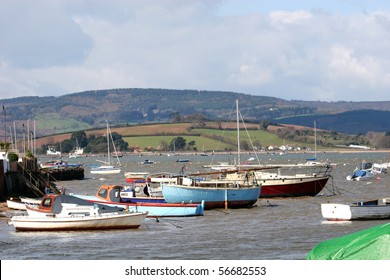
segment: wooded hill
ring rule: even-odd
[[[69,94],[57,97],[24,97],[1,100],[6,112],[6,117],[7,127],[11,127],[13,122],[19,135],[26,131],[26,120],[35,120],[36,136],[42,136],[101,127],[105,127],[106,120],[112,125],[120,125],[146,123],[160,123],[202,120],[226,121],[234,119],[235,109],[235,99],[239,99],[240,112],[246,122],[260,123],[265,120],[275,123],[287,123],[301,125],[312,126],[315,119],[318,127],[332,131],[360,134],[365,134],[370,131],[390,132],[390,125],[388,121],[390,114],[390,101],[382,102],[322,102],[293,100],[289,101],[267,96],[257,96],[232,92],[164,89],[133,89],[112,89],[91,91]],[[0,127],[0,138],[4,133],[4,127]]]

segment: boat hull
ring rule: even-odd
[[[100,200],[95,197],[84,196],[80,195],[74,195],[77,197],[91,202],[103,204],[111,206],[121,207],[129,211],[138,212],[148,212],[147,217],[151,218],[166,217],[179,217],[204,216],[204,210],[205,208],[204,203],[199,203],[197,204],[193,203],[189,204],[177,203],[166,203],[164,200],[164,203],[156,203],[154,202],[150,203],[144,202],[136,203],[114,202]]]
[[[19,201],[11,200],[7,200],[7,207],[11,209],[18,210],[26,210],[26,207],[25,203]]]
[[[330,177],[326,175],[325,177],[299,178],[284,178],[272,179],[258,180],[258,183],[262,183],[262,187],[260,196],[261,198],[282,197],[291,197],[312,196],[316,195],[324,188],[328,181]]]
[[[59,231],[82,230],[96,230],[119,229],[134,229],[139,227],[143,222],[146,217],[147,213],[134,213],[112,214],[103,214],[96,216],[64,217],[60,218],[53,216],[41,217],[19,216],[14,216],[11,220],[10,224],[14,226],[16,231]]]
[[[205,209],[222,208],[244,208],[253,206],[257,201],[260,195],[261,187],[231,188],[217,188],[197,187],[173,185],[162,185],[163,196],[168,203],[201,203],[201,201],[205,201]]]
[[[91,169],[90,172],[92,174],[109,175],[112,174],[119,174],[121,171],[121,169],[115,168],[114,169],[96,168],[97,169]]]
[[[122,197],[123,202],[128,203],[159,203],[161,204],[166,202],[164,198],[145,197]]]
[[[366,206],[353,205],[339,204],[328,203],[324,204],[321,204],[321,211],[322,215],[326,220],[333,221],[339,221],[362,220],[369,220],[386,219],[390,219],[390,205],[364,205]]]

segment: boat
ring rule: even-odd
[[[152,160],[146,159],[142,161],[141,160],[141,164],[155,164],[156,162]]]
[[[114,152],[112,153],[113,157],[123,157],[123,154],[119,152]]]
[[[82,148],[78,146],[77,146],[74,152],[69,154],[69,158],[78,158],[82,157],[82,156],[84,152],[84,148]]]
[[[44,196],[38,208],[25,207],[28,215],[18,215],[11,218],[9,224],[14,226],[16,231],[49,231],[72,230],[95,230],[118,229],[125,229],[138,228],[143,222],[147,215],[147,212],[130,212],[122,208],[112,207],[106,205],[89,202],[72,196],[59,194],[50,194]]]
[[[324,188],[331,177],[332,165],[324,163],[320,164],[312,164],[308,163],[298,164],[261,165],[230,165],[226,163],[223,163],[219,165],[206,165],[203,167],[221,171],[224,170],[233,170],[239,168],[243,170],[253,170],[257,180],[261,185],[261,192],[260,197],[263,198],[286,197],[291,197],[314,196],[320,193]]]
[[[177,159],[176,162],[190,162],[190,160],[188,159]]]
[[[347,180],[358,181],[365,181],[374,179],[374,175],[368,170],[356,170],[351,174],[346,177]]]
[[[358,181],[363,181],[375,179],[372,171],[373,164],[370,162],[366,162],[364,159],[354,170],[351,174],[347,175],[346,178],[347,180]]]
[[[105,164],[95,167],[91,168],[90,173],[93,174],[109,175],[110,174],[118,174],[121,172],[121,168],[115,166],[111,164],[110,142],[110,139],[113,144],[114,150],[115,148],[114,141],[113,141],[111,133],[109,126],[107,121],[107,130],[106,134],[107,138],[107,162],[102,162]],[[118,157],[116,157],[119,165],[120,165],[120,162]]]
[[[168,203],[178,203],[182,202],[187,203],[199,203],[204,200],[206,209],[221,208],[241,208],[253,206],[257,201],[260,195],[261,187],[256,180],[252,171],[231,170],[230,171],[212,172],[200,174],[179,175],[177,183],[162,183],[162,190],[163,196]],[[240,154],[239,127],[239,123],[238,100],[236,100],[237,124],[237,138],[238,158]],[[217,179],[212,177],[217,175]],[[198,177],[200,176],[208,176],[206,177]]]
[[[390,198],[380,198],[380,199],[358,202],[350,204],[328,203],[321,204],[321,212],[324,219],[331,221],[339,221],[362,220],[369,220],[386,219],[390,219]]]
[[[19,199],[9,198],[11,199],[7,199],[6,204],[7,202],[7,207],[14,210],[26,210],[26,205]]]
[[[137,172],[132,171],[128,172],[125,172],[124,174],[126,182],[131,183],[146,183],[148,179],[149,173],[150,172]]]
[[[61,152],[60,151],[56,151],[54,147],[48,147],[47,152],[46,150],[46,155],[51,156],[61,156]]]
[[[387,170],[389,165],[388,163],[373,163],[371,171],[371,173],[376,174],[387,174]]]
[[[129,196],[123,193],[123,199],[127,202],[136,202],[135,200],[146,199],[146,197],[159,198],[164,202],[165,201],[162,194],[161,183],[177,183],[177,177],[170,173],[164,172],[152,174],[148,172],[125,172],[126,182],[132,184],[129,186],[125,186],[126,190],[135,194],[128,198],[126,197]],[[127,198],[133,201],[126,201]],[[139,202],[143,201],[138,201]]]
[[[284,164],[286,165],[268,166],[261,166],[263,170],[254,171],[256,178],[262,186],[261,198],[284,197],[292,197],[315,196],[321,192],[327,183],[331,176],[332,166],[328,164],[317,164],[313,165],[309,164],[304,164],[290,165]]]
[[[204,202],[198,203],[166,203],[165,200],[161,201],[156,199],[143,202],[138,202],[138,199],[133,202],[125,198],[130,198],[127,196],[123,197],[123,193],[130,193],[126,191],[124,186],[114,185],[107,185],[103,186],[100,186],[95,196],[73,195],[77,197],[91,202],[104,204],[111,206],[115,206],[127,209],[130,211],[148,211],[148,217],[181,217],[200,216],[204,215]]]
[[[80,180],[84,179],[84,168],[82,164],[69,163],[65,161],[61,160],[57,160],[53,161],[48,161],[40,164],[41,166],[41,173],[46,174],[50,174],[50,176],[56,180],[62,181],[69,180]]]
[[[292,197],[315,196],[321,192],[327,183],[331,176],[331,172],[333,168],[330,164],[317,161],[317,134],[316,121],[314,121],[314,157],[307,158],[305,163],[301,164],[283,164],[277,165],[273,170],[272,166],[262,166],[265,170],[255,171],[256,178],[261,182],[262,186],[261,198],[284,197]]]
[[[201,203],[201,201],[205,201],[205,209],[222,208],[248,208],[254,205],[260,196],[261,186],[252,181],[248,180],[248,184],[242,184],[242,179],[222,179],[200,180],[200,181],[186,177],[181,177],[178,184],[162,184],[162,190],[163,196],[168,203]]]

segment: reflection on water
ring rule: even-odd
[[[332,178],[324,190],[317,197],[269,199],[260,199],[252,209],[221,209],[206,211],[203,217],[155,219],[147,219],[139,229],[129,230],[74,232],[15,232],[13,226],[8,226],[5,219],[0,219],[0,259],[161,259],[280,259],[284,260],[305,259],[306,255],[315,245],[324,240],[361,230],[387,221],[325,222],[321,215],[320,204],[327,202],[351,202],[388,196],[390,192],[389,175],[376,175],[376,179],[370,182],[358,182],[348,181],[344,178],[363,160],[374,162],[390,162],[387,153],[354,153],[346,154],[321,154],[320,159],[337,164],[332,172]],[[192,161],[188,163],[176,163],[176,157],[156,156],[145,157],[125,156],[120,160],[124,164],[123,171],[173,172],[178,173],[185,164],[187,172],[203,171],[202,165],[211,163],[212,157],[195,156],[185,156]],[[89,166],[96,163],[96,158],[87,158],[71,159],[70,162],[81,162],[86,165],[85,180],[60,182],[69,192],[93,195],[101,184],[126,184],[123,174],[101,177],[89,174]],[[288,154],[286,155],[260,155],[261,163],[296,163],[304,161],[308,156],[304,154]],[[217,155],[212,162],[227,161],[233,155]],[[159,163],[146,166],[139,163],[146,158]],[[340,195],[331,195],[333,188],[340,191]]]

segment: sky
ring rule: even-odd
[[[154,88],[229,91],[262,96],[269,96],[290,100],[325,101],[390,101],[390,1],[362,0],[281,0],[155,0],[0,0],[0,100],[24,96],[59,96],[82,91],[117,88]]]

